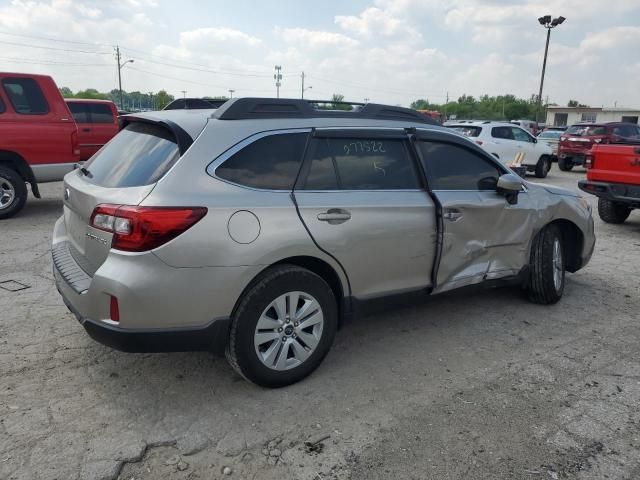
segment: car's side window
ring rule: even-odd
[[[512,140],[514,139],[512,131],[510,127],[504,126],[500,126],[498,127],[493,127],[491,130],[491,135],[493,138],[506,139]]]
[[[87,106],[85,103],[73,102],[68,102],[67,105],[76,123],[89,123],[89,120]]]
[[[114,123],[114,119],[112,111],[108,104],[104,104],[90,103],[88,107],[90,114],[91,123]]]
[[[37,82],[31,78],[6,78],[1,81],[5,91],[16,113],[21,114],[43,115],[49,113],[49,108],[45,98]]]
[[[436,142],[422,141],[418,143],[431,190],[496,190],[498,178],[503,172],[497,165],[477,153],[458,145]]]
[[[309,153],[310,168],[303,187],[308,190],[403,190],[420,188],[420,183],[414,162],[410,155],[406,141],[399,139],[370,137],[372,138],[317,138],[313,139]]]
[[[511,128],[513,134],[513,138],[517,141],[527,142],[532,143],[532,139],[530,135],[520,128],[516,127],[511,127]]]
[[[300,167],[308,134],[304,133],[270,134],[251,143],[222,163],[215,171],[215,175],[224,180],[244,186],[255,188],[273,190],[288,190],[292,188]]]
[[[3,101],[1,97],[0,100],[0,113],[4,113],[5,111],[5,106]]]

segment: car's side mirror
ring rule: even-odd
[[[500,194],[504,195],[509,204],[516,204],[517,202],[519,192],[522,190],[523,184],[522,178],[512,173],[508,173],[500,176],[497,182],[496,191]]]

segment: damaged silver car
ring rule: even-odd
[[[248,381],[275,388],[297,382],[312,372],[329,352],[337,327],[365,301],[405,293],[435,294],[483,282],[519,283],[533,302],[552,305],[562,297],[566,272],[576,272],[589,261],[595,244],[591,207],[578,195],[566,190],[528,183],[472,142],[435,124],[412,110],[376,104],[354,105],[350,111],[334,111],[304,100],[242,98],[230,100],[217,109],[152,112],[125,117],[126,128],[81,168],[64,177],[64,214],[55,225],[52,249],[56,282],[63,299],[92,338],[116,349],[141,352],[200,350],[225,351],[231,365]]]

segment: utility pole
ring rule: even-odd
[[[280,90],[282,76],[280,72],[281,72],[282,67],[277,65],[275,67],[275,72],[274,76],[275,84],[277,91],[277,98],[279,98],[279,88]]]
[[[540,84],[539,92],[537,100],[536,119],[537,123],[539,120],[539,114],[541,109],[543,86],[547,60],[548,50],[550,39],[550,34],[551,30],[564,22],[567,18],[560,16],[553,19],[551,15],[546,15],[538,18],[540,25],[547,29],[547,32],[545,48]]]
[[[368,103],[370,99],[367,97],[368,98],[364,98],[364,102],[367,103]]]
[[[304,71],[302,71],[301,76],[301,98],[304,99],[304,89],[305,91],[304,82],[305,76]]]
[[[150,105],[149,106],[150,110],[154,110],[153,93],[154,92],[149,92]]]
[[[125,62],[121,63],[121,57],[120,50],[117,44],[115,48],[116,52],[116,56],[118,72],[119,93],[120,107],[123,110],[123,95],[121,77],[121,69],[128,63],[134,63],[133,59],[126,60]]]
[[[446,95],[446,99],[444,111],[444,117],[446,121],[448,119],[447,114],[447,108],[449,100],[449,93],[447,90]]]
[[[230,97],[228,98],[232,99],[233,97],[233,93],[236,91],[233,89],[229,89]]]
[[[181,90],[181,91],[183,94],[183,99],[186,99],[186,95],[187,91],[185,90]]]

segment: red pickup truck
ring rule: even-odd
[[[588,193],[598,196],[598,210],[600,218],[607,223],[623,223],[629,216],[632,210],[640,207],[640,142],[625,144],[595,144],[585,158],[585,165],[587,169],[587,179],[579,181],[579,188]]]
[[[65,100],[78,127],[78,136],[80,151],[80,161],[86,161],[114,136],[118,133],[120,128],[117,108],[113,102],[108,100],[67,98]]]
[[[21,210],[27,199],[27,182],[31,185],[33,195],[39,199],[38,183],[60,181],[66,173],[72,170],[80,159],[80,151],[78,141],[78,128],[53,79],[50,76],[0,72],[0,219],[11,217]]]

